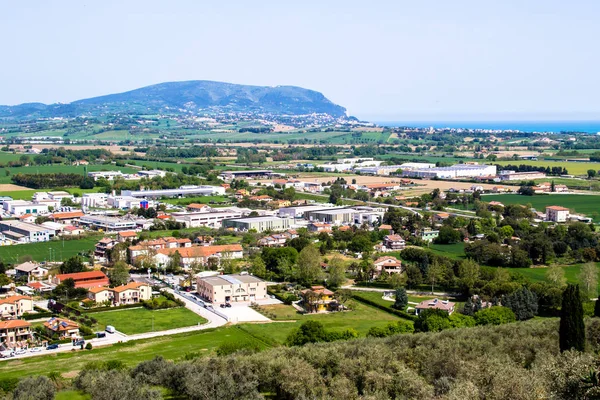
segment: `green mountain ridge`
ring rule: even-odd
[[[327,114],[334,117],[344,117],[347,109],[332,102],[319,92],[294,86],[278,86],[274,87],[243,85],[211,81],[195,80],[189,81],[160,83],[125,92],[79,100],[66,104],[25,103],[13,106],[0,106],[0,117],[7,118],[46,117],[73,117],[85,114],[98,115],[110,113],[117,114],[164,113],[174,114],[183,113],[231,112],[298,115],[314,114]]]

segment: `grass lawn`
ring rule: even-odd
[[[162,356],[167,359],[174,360],[181,359],[187,354],[193,353],[208,354],[222,343],[244,341],[257,343],[261,349],[268,347],[264,342],[255,339],[237,326],[193,332],[129,342],[90,350],[60,353],[46,356],[39,356],[17,360],[0,361],[0,375],[4,378],[22,377],[32,375],[43,375],[56,371],[71,378],[88,363],[94,361],[101,361],[120,360],[128,366],[134,366],[142,361],[149,360],[157,356]]]
[[[196,197],[190,197],[167,199],[161,201],[172,204],[177,205],[185,206],[194,203],[206,204],[215,203],[231,203],[231,199],[225,196],[200,196]]]
[[[117,330],[129,335],[154,331],[159,331],[191,326],[208,322],[193,312],[183,307],[179,308],[160,310],[149,310],[145,308],[139,308],[114,311],[108,311],[89,314],[93,318],[97,319],[101,329],[108,325],[114,326]]]
[[[56,393],[55,400],[87,400],[91,399],[90,395],[78,392],[79,391],[71,390],[64,390],[66,391],[61,391]]]
[[[533,282],[542,282],[547,280],[546,276],[548,269],[546,268],[506,268],[511,274],[520,275],[525,277]],[[579,281],[578,276],[581,271],[582,264],[576,264],[562,267],[565,273],[565,277],[569,283],[578,283]],[[600,263],[596,263],[597,268],[600,275]],[[495,267],[481,267],[484,268],[497,268]],[[600,282],[598,288],[600,293]]]
[[[593,218],[595,222],[600,222],[600,209],[598,206],[600,203],[600,196],[596,195],[560,194],[525,196],[513,194],[501,194],[497,195],[486,195],[482,196],[482,201],[499,201],[506,205],[513,204],[518,204],[525,205],[529,204],[538,211],[545,212],[545,206],[557,205],[568,208],[578,213],[584,214]]]
[[[587,175],[587,171],[590,169],[599,170],[599,164],[591,162],[577,162],[555,161],[550,161],[540,160],[536,161],[526,160],[519,160],[517,161],[499,161],[495,162],[496,164],[503,165],[515,164],[520,165],[522,164],[535,166],[540,167],[562,167],[566,168],[569,174],[574,175]]]
[[[451,244],[431,244],[429,247],[430,250],[437,254],[445,256],[454,259],[461,259],[465,257],[464,249],[465,245],[462,241],[461,243]]]
[[[339,331],[351,328],[356,330],[360,335],[364,336],[372,326],[377,326],[381,327],[400,319],[393,315],[356,301],[352,300],[347,303],[352,311],[323,314],[299,314],[292,306],[284,305],[280,305],[264,306],[264,308],[278,316],[278,319],[291,321],[295,322],[277,322],[269,324],[251,324],[243,325],[243,329],[254,336],[262,339],[268,342],[274,341],[278,343],[284,343],[290,332],[295,328],[299,327],[301,323],[307,320],[315,320],[321,322],[326,329],[337,330]]]
[[[61,261],[77,255],[82,252],[86,252],[94,249],[95,245],[102,236],[100,235],[95,235],[81,239],[67,240],[54,240],[47,242],[43,242],[5,246],[0,247],[0,260],[10,263],[18,262],[19,258],[26,255],[30,255],[34,261],[49,261],[52,253],[52,260]]]

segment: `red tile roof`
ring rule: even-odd
[[[64,219],[79,218],[84,216],[85,214],[81,211],[71,211],[73,212],[69,212],[55,213],[50,216],[53,219]]]
[[[9,320],[7,321],[0,321],[0,330],[9,329],[28,327],[32,326],[31,325],[28,321],[20,320]]]

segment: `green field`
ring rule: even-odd
[[[10,175],[14,175],[18,173],[25,174],[65,173],[71,173],[84,175],[85,171],[89,172],[100,171],[114,171],[119,170],[124,173],[133,173],[137,172],[137,169],[129,167],[120,167],[112,164],[104,165],[105,164],[99,165],[77,166],[58,164],[54,164],[52,165],[47,165],[19,167],[7,167],[0,169],[0,183],[12,183],[11,176],[6,176],[6,171],[10,171]]]
[[[91,399],[90,395],[85,394],[74,390],[65,390],[56,393],[55,400],[89,400]]]
[[[85,238],[72,240],[54,240],[47,242],[43,242],[5,246],[0,247],[0,260],[9,263],[13,263],[18,262],[20,258],[27,255],[31,256],[34,261],[50,261],[50,256],[52,256],[52,260],[61,261],[77,255],[82,252],[86,252],[94,249],[95,245],[102,237],[101,235],[94,235]]]
[[[148,332],[166,330],[203,324],[208,321],[184,307],[160,310],[149,310],[145,308],[139,308],[115,311],[108,311],[89,314],[98,321],[101,330],[108,325],[112,325],[119,331],[129,335]]]
[[[445,256],[454,259],[461,259],[465,257],[464,249],[466,244],[462,243],[448,244],[431,244],[429,247],[430,250],[437,254]]]
[[[279,343],[284,343],[286,338],[293,329],[298,327],[301,323],[307,320],[315,320],[321,322],[326,329],[339,330],[351,328],[356,330],[359,334],[364,336],[372,326],[378,326],[379,327],[387,325],[387,323],[399,320],[398,317],[375,308],[353,300],[347,302],[352,311],[323,314],[307,314],[303,315],[299,313],[291,306],[282,305],[264,306],[264,308],[278,316],[277,319],[281,320],[296,321],[266,324],[252,324],[244,325],[245,330],[258,338],[262,338],[266,341],[275,341]]]
[[[47,356],[39,356],[16,360],[0,361],[0,375],[4,378],[20,378],[31,375],[45,375],[54,371],[71,376],[83,368],[85,364],[94,361],[102,361],[119,360],[129,366],[133,366],[144,360],[149,360],[157,356],[162,356],[167,359],[175,360],[183,358],[187,354],[195,353],[208,354],[222,343],[237,342],[243,341],[256,343],[260,348],[265,348],[269,345],[252,337],[237,326],[186,333],[128,342],[105,347],[99,347],[89,351],[82,351],[59,353]]]
[[[207,204],[212,203],[231,203],[230,197],[222,196],[200,196],[196,197],[192,197],[176,198],[162,200],[163,202],[172,204],[177,205],[186,206],[193,203]]]
[[[540,167],[565,167],[570,175],[587,175],[587,171],[590,169],[596,170],[596,171],[600,169],[600,163],[586,162],[577,162],[555,161],[551,161],[537,160],[539,161],[521,160],[513,161],[498,161],[494,163],[501,165],[530,165]]]
[[[486,195],[482,196],[482,200],[487,202],[492,201],[499,201],[506,205],[513,204],[529,205],[539,211],[544,212],[546,206],[556,205],[566,207],[575,212],[583,214],[593,218],[595,222],[600,222],[600,195],[557,194],[539,195],[530,196],[526,196],[511,194],[499,194],[497,195]]]

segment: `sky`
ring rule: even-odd
[[[281,1],[109,0],[87,1],[30,0],[0,2],[0,104],[68,102],[83,98],[125,91],[161,82],[199,79],[258,85],[295,85],[319,91],[331,100],[347,108],[349,114],[372,121],[479,120],[545,120],[600,119],[600,54],[597,42],[600,37],[600,0],[506,0],[352,1],[323,0]]]

